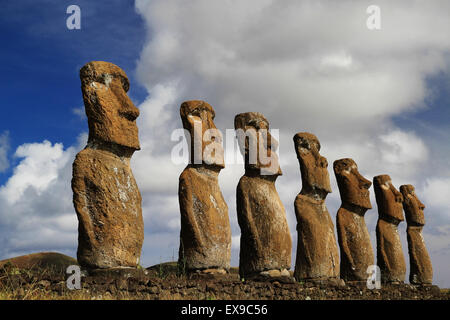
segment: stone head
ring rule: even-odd
[[[117,66],[111,63],[100,61],[92,61],[83,66],[80,71],[81,85],[89,129],[89,142],[100,142],[114,144],[136,150],[140,149],[136,119],[139,115],[139,109],[135,107],[127,94],[129,87],[129,81],[124,71]]]
[[[211,105],[206,102],[199,100],[184,101],[180,107],[180,114],[184,129],[188,131],[189,133],[191,145],[191,163],[199,164],[201,163],[211,165],[222,168],[224,167],[224,151],[222,145],[222,136],[221,134],[214,124],[215,112]]]
[[[299,161],[302,179],[302,188],[307,192],[327,194],[332,192],[330,184],[329,174],[327,169],[328,163],[326,158],[320,155],[319,151],[321,147],[319,140],[315,135],[305,132],[299,132],[293,138],[297,157]]]
[[[401,193],[393,186],[391,179],[389,175],[380,175],[373,178],[373,182],[377,205],[380,218],[385,218],[390,220],[394,219],[398,222],[404,221],[403,212],[403,197]]]
[[[269,122],[261,113],[255,112],[248,112],[246,113],[242,113],[235,116],[234,124],[238,139],[241,153],[244,155],[246,172],[251,172],[258,174],[272,176],[277,176],[282,175],[282,172],[279,163],[278,157],[275,151],[278,147],[278,141],[269,133]]]
[[[403,197],[403,207],[408,225],[417,225],[421,226],[425,225],[425,221],[424,214],[423,210],[425,209],[425,205],[419,200],[415,192],[414,186],[410,185],[403,185],[399,187]]]
[[[334,161],[333,166],[342,202],[345,203],[361,207],[367,209],[371,209],[370,194],[369,189],[373,183],[366,179],[359,173],[357,165],[352,159],[348,158],[338,160]]]

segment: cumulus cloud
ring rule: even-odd
[[[450,191],[450,178],[433,177],[426,180],[425,185],[422,191],[422,195],[424,199],[424,202],[429,203],[438,208],[443,215],[448,215],[450,218],[450,203],[449,199]]]
[[[149,89],[160,83],[176,85],[180,100],[203,96],[228,113],[235,114],[242,110],[258,110],[283,127],[309,127],[324,137],[334,135],[336,131],[348,131],[349,127],[357,129],[368,126],[378,129],[380,122],[390,116],[406,110],[420,107],[427,94],[426,76],[445,67],[444,50],[448,50],[450,41],[437,34],[436,25],[449,26],[445,15],[440,14],[442,7],[416,2],[407,8],[404,4],[383,2],[383,29],[377,32],[369,31],[365,26],[365,2],[341,1],[337,4],[330,1],[240,1],[218,2],[204,1],[182,4],[175,1],[136,1],[137,7],[146,20],[152,32],[152,38],[142,52],[138,74]]]
[[[277,181],[278,190],[286,208],[295,248],[296,234],[292,202],[301,187],[299,168],[293,149],[292,136],[299,131],[314,132],[321,140],[323,154],[331,165],[337,158],[352,157],[358,164],[361,172],[370,179],[378,174],[390,174],[395,186],[406,183],[416,184],[421,191],[428,171],[425,164],[433,158],[433,150],[418,132],[396,126],[392,117],[430,107],[425,103],[432,93],[427,80],[432,75],[449,70],[450,39],[441,32],[450,28],[445,8],[450,9],[449,2],[404,2],[380,1],[376,4],[382,7],[382,30],[374,32],[366,28],[366,8],[373,3],[348,1],[211,1],[201,0],[184,3],[176,1],[148,1],[136,0],[136,8],[148,24],[149,36],[140,58],[136,74],[148,90],[151,98],[141,106],[141,116],[150,120],[141,122],[141,138],[148,133],[145,139],[158,146],[146,146],[161,152],[136,155],[134,166],[138,181],[149,190],[164,190],[175,195],[177,178],[183,168],[166,162],[175,143],[169,141],[175,125],[181,127],[178,111],[182,100],[203,99],[212,104],[216,111],[216,124],[220,129],[233,128],[234,114],[247,111],[258,111],[264,113],[273,127],[280,129],[280,160],[284,174]],[[220,184],[229,208],[233,234],[233,264],[237,265],[239,230],[235,216],[235,186],[243,171],[242,164],[228,163],[220,176]],[[160,226],[166,237],[170,222],[177,218],[177,206],[159,206],[163,201],[157,191],[147,195],[148,203],[155,203],[157,207],[147,206],[148,218],[166,217],[166,227]],[[330,175],[334,192],[328,198],[327,203],[333,218],[341,202],[330,164]],[[372,237],[377,217],[375,200],[372,195],[373,210],[366,215]],[[151,174],[144,174],[145,163],[149,164]],[[172,223],[173,237],[179,237]]]
[[[19,146],[13,156],[20,161],[15,167],[12,175],[4,185],[0,187],[0,233],[3,244],[0,249],[0,257],[4,258],[39,251],[56,250],[74,256],[76,247],[77,235],[77,222],[72,203],[72,193],[70,185],[73,159],[80,146],[75,146],[64,149],[63,144],[44,141],[40,143],[29,143]],[[79,136],[80,144],[84,144],[87,139],[86,133]]]
[[[42,143],[36,143],[24,144],[18,147],[14,155],[17,158],[22,158],[22,160],[14,169],[13,175],[8,181],[5,186],[1,188],[2,194],[11,205],[15,204],[23,195],[27,189],[32,189],[39,196],[41,192],[47,189],[50,183],[58,179],[58,170],[67,163],[72,153],[64,153],[62,144],[58,144],[52,145],[48,140]]]

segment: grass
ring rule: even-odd
[[[56,269],[51,267],[41,268],[37,268],[36,266],[32,266],[29,268],[20,268],[10,262],[7,262],[0,267],[0,300],[46,300],[55,299],[58,297],[58,293],[45,288],[45,285],[49,283],[42,279],[44,279],[50,275],[55,273]],[[65,282],[61,284],[61,289],[65,290]],[[60,274],[62,270],[58,270]]]

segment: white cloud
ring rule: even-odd
[[[8,181],[0,190],[1,194],[6,198],[9,204],[13,205],[20,199],[28,188],[32,188],[38,196],[47,189],[49,184],[58,178],[58,170],[71,160],[70,156],[72,152],[64,153],[62,144],[55,144],[54,146],[47,140],[42,143],[38,143],[24,144],[18,147],[13,157],[24,158],[14,169],[13,175]]]
[[[322,67],[327,68],[334,68],[332,67],[341,68],[347,68],[351,67],[353,63],[352,58],[352,57],[344,52],[339,52],[341,53],[332,54],[325,56],[321,59],[321,63]]]
[[[86,112],[85,114],[84,104],[83,106],[77,107],[72,109],[72,113],[78,117],[81,120],[87,121]]]
[[[264,113],[274,128],[280,128],[280,158],[284,175],[277,180],[277,187],[286,209],[295,247],[295,217],[293,213],[293,202],[301,187],[300,175],[291,137],[298,131],[310,131],[318,136],[322,145],[322,154],[328,158],[333,191],[326,200],[333,218],[341,202],[332,170],[332,161],[349,156],[356,160],[362,174],[371,180],[375,175],[389,174],[396,186],[409,182],[421,188],[427,174],[426,165],[434,152],[417,132],[398,128],[392,121],[393,116],[424,108],[431,91],[426,78],[440,72],[448,72],[450,41],[441,31],[450,29],[450,22],[445,14],[450,8],[449,2],[406,2],[379,1],[382,11],[382,30],[374,32],[366,28],[366,7],[372,3],[348,1],[192,1],[188,4],[175,1],[148,1],[136,0],[136,7],[149,26],[150,34],[139,61],[137,73],[153,99],[151,109],[146,102],[141,107],[141,117],[151,119],[140,123],[141,137],[159,145],[146,147],[160,152],[144,152],[134,160],[135,176],[149,192],[146,197],[157,204],[162,202],[160,193],[150,194],[150,190],[170,192],[175,196],[177,179],[184,166],[172,166],[166,162],[175,143],[169,143],[173,127],[180,127],[179,106],[183,100],[200,99],[208,101],[216,110],[216,125],[221,129],[232,128],[235,114],[247,111],[258,111]],[[234,240],[238,239],[239,230],[235,214],[235,187],[243,170],[243,164],[227,165],[218,178],[229,208]],[[161,211],[158,206],[147,214],[149,220],[157,210],[155,218],[166,217],[166,227],[160,226],[166,237],[169,224],[179,214],[176,207]],[[375,200],[372,194],[373,210],[367,213],[368,224],[372,235],[377,217]],[[170,93],[170,99],[161,99],[161,88]],[[233,250],[232,264],[237,265],[238,250]],[[179,237],[174,229],[173,238]],[[450,284],[450,274],[445,279]],[[430,219],[430,231],[434,221]]]
[[[137,1],[136,5],[152,30],[152,37],[142,52],[138,74],[149,89],[159,84],[176,83],[180,100],[201,97],[234,115],[242,110],[260,110],[271,120],[292,128],[312,123],[316,132],[334,134],[336,130],[349,126],[360,128],[368,126],[375,130],[380,122],[392,115],[420,106],[427,94],[426,76],[445,67],[444,51],[450,47],[450,40],[436,34],[435,24],[450,27],[441,6],[418,3],[408,6],[397,3],[382,2],[385,24],[380,32],[370,32],[365,26],[366,6],[349,1],[340,1],[338,5],[329,1],[233,1],[223,2],[197,1],[186,4],[169,1]],[[419,40],[409,34],[423,35]]]
[[[436,212],[438,212],[442,215],[450,218],[450,177],[433,177],[426,180],[424,185],[420,192],[423,202],[427,205],[428,211],[430,207],[436,208]]]
[[[410,163],[423,163],[427,158],[427,153],[428,151],[421,139],[415,136],[414,133],[406,133],[399,130],[395,130],[387,134],[384,134],[379,137],[382,144],[380,148],[382,161],[386,163],[390,163],[396,165],[403,165],[406,159]]]
[[[13,156],[21,161],[15,167],[12,175],[4,185],[0,187],[0,232],[3,244],[0,250],[0,257],[5,258],[14,255],[30,253],[36,251],[57,250],[64,253],[74,255],[76,247],[77,231],[77,222],[72,203],[72,193],[70,184],[72,172],[72,163],[79,147],[71,147],[64,150],[63,145],[58,143],[53,144],[47,141],[40,143],[29,143],[19,146]],[[80,142],[86,138],[84,134],[79,137]]]

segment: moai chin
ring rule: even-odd
[[[282,174],[275,151],[278,142],[269,133],[269,123],[261,113],[249,112],[236,115],[235,120],[235,127],[238,137],[240,150],[245,159],[245,173],[241,178],[237,187],[237,212],[238,222],[241,230],[239,272],[241,277],[246,278],[290,276],[291,254],[292,242],[286,216],[285,209],[275,187],[275,179]]]
[[[364,216],[367,210],[372,208],[370,200],[370,194],[369,189],[373,183],[365,178],[359,173],[356,163],[350,158],[337,160],[333,163],[333,167],[339,190],[342,203],[337,213],[336,217],[338,241],[340,248],[340,277],[346,281],[366,281],[368,276],[366,272],[369,266],[374,264],[374,254]]]
[[[327,168],[328,164],[326,158],[320,155],[320,143],[317,137],[310,133],[303,132],[296,134],[293,138],[298,160],[299,160],[302,180],[302,190],[297,196],[294,203],[297,222],[298,241],[296,262],[294,276],[298,281],[307,279],[318,280],[329,280],[339,278],[340,273],[339,268],[339,258],[337,244],[334,229],[334,225],[326,206],[325,201],[327,194],[331,192],[329,176]]]
[[[134,152],[140,149],[136,122],[139,112],[127,95],[129,84],[127,76],[122,69],[110,62],[94,61],[86,64],[80,71],[81,86],[86,113],[88,119],[89,135],[87,146],[77,155],[73,164],[73,176],[72,181],[73,201],[79,222],[79,231],[77,256],[80,266],[90,269],[97,269],[130,267],[134,268],[138,266],[144,237],[143,219],[141,205],[141,196],[130,167],[130,159]]]
[[[377,264],[380,269],[382,282],[387,283],[403,283],[405,279],[406,266],[399,234],[398,229],[398,224],[404,220],[402,204],[403,198],[402,194],[392,185],[391,178],[387,175],[381,175],[374,177],[373,182],[379,216],[376,228],[377,246]]]
[[[180,246],[179,251],[179,266],[190,272],[195,271],[213,273],[226,273],[230,267],[231,245],[231,231],[228,213],[228,208],[220,189],[218,181],[219,172],[224,166],[223,149],[221,144],[222,138],[213,121],[215,116],[214,110],[208,103],[198,100],[182,102],[180,109],[180,114],[184,129],[188,132],[187,137],[190,142],[191,163],[182,172],[179,179],[179,202],[181,218]]]
[[[425,205],[419,200],[415,192],[415,188],[411,185],[401,185],[400,190],[403,196],[403,208],[405,213],[407,224],[407,237],[410,266],[410,270],[409,283],[417,285],[428,285],[432,284],[433,272],[431,260],[427,251],[422,233],[422,230],[425,224],[425,220],[423,210],[425,209]]]

